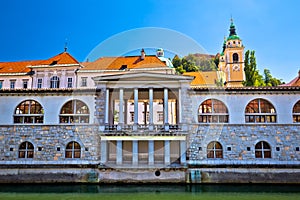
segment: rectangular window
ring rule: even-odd
[[[0,89],[2,89],[3,85],[3,80],[0,80]]]
[[[130,122],[134,122],[134,112],[130,112]]]
[[[16,80],[10,80],[10,89],[15,89],[15,84]]]
[[[68,86],[68,88],[72,88],[73,84],[72,83],[72,78],[68,78],[67,88]]]
[[[23,81],[23,87],[24,89],[28,88],[28,81],[29,80],[25,79]]]
[[[161,111],[157,112],[158,116],[158,121],[161,122],[165,119],[164,118],[163,112],[159,112]]]
[[[37,80],[37,88],[42,88],[42,79],[40,78],[38,79]]]
[[[86,87],[87,85],[87,77],[82,77],[81,80],[81,85],[82,87]]]

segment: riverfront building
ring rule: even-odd
[[[247,183],[251,182],[298,183],[300,175],[299,167],[300,163],[300,93],[299,76],[286,85],[274,87],[242,87],[244,77],[243,61],[244,47],[231,21],[229,37],[225,39],[223,49],[220,55],[219,71],[202,73],[198,72],[181,75],[176,74],[171,63],[163,55],[163,50],[159,49],[156,55],[147,55],[143,49],[140,56],[104,57],[92,62],[79,62],[66,51],[46,60],[18,62],[0,62],[0,158],[0,182],[180,182],[201,183],[240,182]],[[225,80],[225,87],[217,87],[214,83],[220,80]]]

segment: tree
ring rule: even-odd
[[[280,84],[281,84],[281,80],[278,79],[273,77],[268,69],[264,69],[264,74],[263,76],[259,74],[259,70],[256,69],[256,62],[255,51],[251,51],[247,50],[245,54],[244,67],[244,68],[246,79],[243,84],[245,85],[243,86],[276,86]]]

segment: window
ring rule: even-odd
[[[15,89],[15,86],[16,80],[10,80],[10,89]]]
[[[51,76],[50,83],[50,88],[59,88],[59,77],[55,76],[53,76],[52,78]]]
[[[2,89],[3,85],[3,80],[0,80],[0,89]]]
[[[130,112],[130,122],[134,122],[134,112]]]
[[[72,100],[64,104],[61,110],[60,115],[59,117],[60,123],[89,123],[89,110],[86,104],[83,102],[79,100]]]
[[[24,89],[28,88],[28,80],[25,80],[24,78],[23,83],[23,87]]]
[[[296,123],[300,123],[300,100],[294,105],[293,110],[293,122]]]
[[[81,148],[79,144],[80,143],[78,143],[74,141],[70,142],[69,142],[66,147],[65,158],[80,158],[81,156]]]
[[[223,151],[222,146],[219,142],[213,141],[214,142],[210,142],[207,147],[207,158],[223,158]]]
[[[82,77],[81,80],[81,85],[82,87],[86,87],[87,85],[87,77]]]
[[[228,123],[228,118],[229,118],[228,114],[228,110],[224,103],[218,100],[214,99],[207,99],[209,100],[205,100],[199,107],[198,112],[198,122],[201,123]]]
[[[37,102],[33,100],[25,100],[19,104],[15,110],[14,117],[14,123],[43,123],[44,112],[43,108],[40,103]]]
[[[158,122],[163,122],[164,118],[163,112],[161,111],[159,111],[157,112],[158,116]]]
[[[270,146],[267,142],[261,141],[259,142],[255,145],[255,158],[271,158],[271,150]]]
[[[37,88],[42,88],[42,83],[43,79],[39,78],[38,80],[37,78]]]
[[[238,54],[236,53],[234,53],[233,56],[233,61],[234,63],[238,62],[239,58]]]
[[[68,80],[67,86],[68,88],[72,88],[73,84],[72,83],[72,78],[70,77],[66,80]]]
[[[34,147],[32,143],[28,142],[23,142],[19,147],[19,158],[33,158],[34,152]]]
[[[245,122],[248,123],[275,123],[276,121],[276,112],[274,107],[271,103],[266,100],[262,99],[254,99],[256,100],[252,100],[246,107],[245,112]]]

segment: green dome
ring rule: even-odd
[[[227,41],[232,40],[238,40],[236,39],[240,40],[239,36],[237,35],[232,35],[228,37],[227,40]]]

